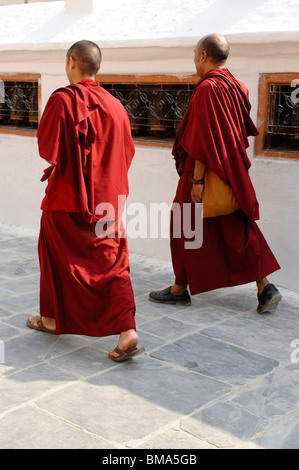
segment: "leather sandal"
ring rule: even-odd
[[[113,351],[109,352],[108,357],[109,355],[109,358],[116,362],[119,362],[127,360],[131,358],[131,357],[144,351],[144,348],[138,348],[135,346],[131,347],[126,350],[124,350],[120,349],[117,345],[117,347],[115,347]],[[117,353],[119,356],[115,358],[112,354],[113,352]]]
[[[48,333],[48,334],[52,334],[56,335],[56,330],[52,330],[45,327],[43,323],[42,318],[43,317],[39,316],[37,318],[37,325],[33,325],[30,320],[30,318],[28,318],[26,323],[29,328]]]

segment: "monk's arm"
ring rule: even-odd
[[[206,165],[199,161],[200,160],[195,160],[195,166],[193,176],[194,180],[198,180],[196,181],[203,179],[206,169]]]
[[[203,180],[206,169],[206,165],[199,161],[200,160],[195,160],[195,166],[193,175],[193,179],[196,181]],[[191,195],[191,199],[193,203],[201,202],[202,198],[203,188],[204,190],[204,184],[193,184],[192,186]]]

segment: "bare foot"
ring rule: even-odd
[[[118,348],[123,351],[136,347],[138,343],[138,336],[137,332],[133,329],[130,329],[120,334],[118,344]],[[115,358],[118,358],[122,355],[118,354],[115,350],[111,351],[110,351],[109,355]]]

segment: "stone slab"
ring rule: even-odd
[[[116,366],[104,373],[96,375],[92,378],[78,382],[72,386],[72,392],[65,390],[50,396],[41,402],[37,401],[38,405],[50,412],[79,426],[84,426],[88,431],[96,434],[105,439],[120,442],[135,439],[140,439],[157,430],[166,423],[171,421],[191,412],[211,400],[211,397],[219,397],[231,390],[227,385],[197,374],[175,369],[157,361],[152,361],[147,357],[140,357],[138,360]],[[94,406],[90,406],[92,402]]]
[[[160,360],[173,363],[216,379],[224,381],[230,384],[243,384],[250,379],[253,379],[269,372],[278,365],[278,361],[265,357],[240,347],[198,334],[194,334],[167,345],[152,353],[152,356]]]
[[[1,433],[0,441],[1,449],[116,449],[113,445],[106,441],[102,440],[96,436],[89,433],[84,429],[62,420],[58,417],[44,412],[37,407],[32,405],[28,405],[8,413],[1,419],[1,429],[6,431]]]

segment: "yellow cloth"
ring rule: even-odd
[[[203,208],[202,216],[203,218],[220,216],[229,214],[234,212],[239,209],[239,205],[229,185],[228,185],[211,170],[207,169],[205,174],[204,181],[204,189],[202,198]]]
[[[56,167],[55,165],[49,177],[49,179],[52,177],[54,172],[56,168]]]

